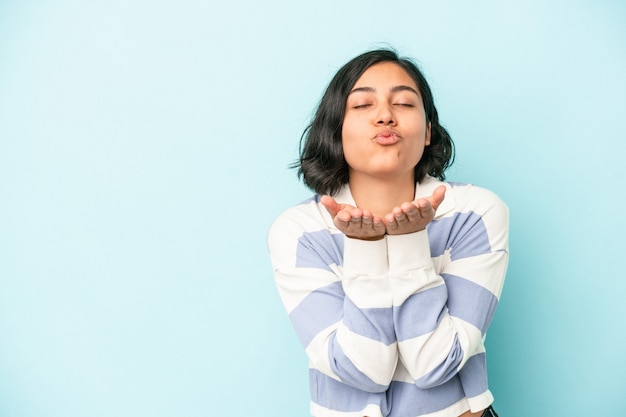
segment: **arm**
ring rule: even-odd
[[[313,367],[325,374],[357,389],[370,392],[382,392],[387,389],[397,365],[398,355],[393,324],[391,290],[387,276],[387,248],[385,239],[370,241],[346,238],[340,233],[331,234],[322,214],[323,208],[315,201],[284,213],[271,227],[268,239],[268,243],[278,290],[301,342],[305,348]]]
[[[430,223],[427,230],[403,235],[388,237],[389,265],[394,307],[394,321],[400,354],[400,358],[419,387],[427,388],[443,384],[459,372],[470,357],[482,349],[482,340],[493,315],[503,283],[508,257],[508,209],[493,193],[475,188],[463,212],[456,212]]]

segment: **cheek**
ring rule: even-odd
[[[418,164],[422,158],[424,154],[425,146],[424,140],[425,139],[421,138],[417,140],[416,140],[413,145],[410,152],[412,156],[411,164],[414,166]]]
[[[359,124],[354,121],[353,118],[349,117],[345,117],[342,124],[342,128],[341,132],[342,138],[349,138],[353,136],[358,132],[358,128]]]
[[[358,139],[360,136],[358,131],[359,130],[355,128],[355,124],[350,122],[350,120],[345,120],[342,129],[342,146],[344,155],[347,159],[349,155],[354,154],[358,145]]]
[[[344,136],[342,139],[342,143],[343,155],[345,160],[348,165],[352,165],[355,159],[358,152],[353,145],[353,143],[350,139],[349,137]]]

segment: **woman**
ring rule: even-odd
[[[389,50],[375,50],[356,57],[339,70],[328,86],[310,126],[304,132],[298,173],[317,195],[283,213],[270,228],[268,243],[278,289],[292,322],[310,360],[311,413],[315,416],[472,417],[496,415],[491,406],[493,399],[487,385],[484,337],[501,294],[508,258],[508,209],[496,195],[476,186],[443,182],[445,170],[453,160],[453,142],[439,121],[430,88],[416,65]]]

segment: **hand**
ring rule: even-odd
[[[439,186],[430,197],[417,199],[410,203],[404,203],[399,207],[395,207],[392,212],[385,216],[386,232],[390,235],[398,235],[411,233],[423,230],[434,217],[437,209],[445,197],[446,186]]]
[[[383,238],[386,230],[385,225],[381,217],[374,215],[369,210],[363,210],[347,204],[338,204],[331,196],[323,196],[320,201],[330,214],[336,227],[340,230],[347,236],[351,238],[365,240],[378,240]]]

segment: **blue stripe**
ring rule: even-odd
[[[457,337],[455,334],[453,345],[448,355],[445,360],[429,373],[416,380],[416,385],[421,388],[431,388],[445,383],[457,374],[458,367],[463,359],[463,350]]]
[[[343,303],[345,297],[341,281],[338,281],[314,291],[307,295],[293,311],[289,315],[291,321],[303,346],[306,347],[319,332],[342,319],[343,315]]]
[[[315,369],[309,369],[309,377],[311,400],[315,403],[323,407],[340,412],[355,412],[363,410],[369,404],[374,404],[381,408],[383,415],[388,415],[387,396],[385,392],[379,393],[373,393],[367,392],[351,387],[328,376]]]
[[[460,277],[448,274],[441,274],[444,280],[448,291],[448,306],[450,315],[457,317],[465,321],[470,323],[480,330],[483,336],[487,329],[495,312],[498,302],[497,297],[487,289],[476,283]]]
[[[396,381],[392,382],[388,395],[388,403],[392,405],[390,412],[387,417],[410,417],[423,415],[439,411],[459,401],[465,397],[463,390],[458,377],[454,377],[444,384],[428,389],[422,389],[412,384]]]
[[[470,357],[459,373],[459,376],[462,382],[465,393],[467,397],[474,397],[483,393],[488,390],[488,380],[486,362],[486,356],[484,352]]]
[[[357,368],[345,354],[336,340],[336,333],[333,333],[329,341],[329,360],[332,371],[340,378],[342,382],[363,391],[374,393],[387,391],[385,390],[389,387],[383,385],[377,384]]]
[[[371,393],[356,389],[333,379],[314,369],[309,369],[309,377],[311,400],[322,407],[341,412],[357,412],[362,410],[369,404],[378,406],[381,410],[382,415],[390,417],[410,417],[422,415],[441,410],[459,401],[465,397],[459,378],[455,377],[444,384],[430,389],[421,389],[413,384],[396,381],[392,382],[387,392],[379,393]]]
[[[307,267],[324,269],[332,272],[330,265],[342,266],[344,247],[343,234],[331,234],[327,229],[314,232],[306,232],[299,238],[296,253],[296,267]]]
[[[298,205],[306,205],[312,203],[312,202],[319,203],[321,196],[317,194],[314,194],[314,195],[304,200],[297,204]]]
[[[401,341],[414,338],[429,333],[435,329],[446,311],[446,305],[447,293],[445,284],[413,294],[400,306],[394,308],[395,329],[397,340]]]
[[[431,256],[436,257],[442,255],[445,251],[450,250],[450,255],[452,260],[464,258],[490,253],[491,249],[486,228],[482,220],[481,216],[473,212],[455,213],[453,216],[431,221],[427,228],[431,250]]]
[[[394,329],[393,316],[392,308],[376,308],[360,309],[346,296],[344,307],[344,325],[351,331],[355,333],[383,343],[388,346],[396,341],[396,337]]]

